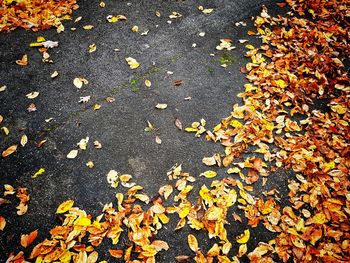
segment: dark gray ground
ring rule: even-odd
[[[0,133],[0,150],[17,143],[24,132],[29,137],[29,143],[8,158],[0,158],[0,185],[8,184],[27,187],[31,197],[28,213],[22,217],[16,216],[15,205],[3,206],[0,211],[7,219],[7,226],[1,235],[0,248],[1,263],[11,251],[20,251],[20,235],[38,229],[40,233],[37,242],[47,237],[49,229],[58,223],[55,212],[58,205],[68,199],[74,199],[76,205],[95,216],[101,213],[103,205],[114,200],[116,191],[106,181],[106,173],[111,169],[134,175],[134,181],[143,186],[150,196],[155,196],[160,186],[168,183],[166,172],[176,163],[182,164],[184,170],[196,176],[207,169],[201,162],[203,157],[223,150],[220,145],[196,138],[191,134],[179,131],[174,124],[175,118],[179,118],[185,127],[203,118],[207,121],[207,128],[213,127],[224,117],[229,115],[233,104],[241,101],[236,97],[246,80],[239,70],[248,60],[244,58],[245,44],[239,44],[238,39],[245,38],[256,44],[259,40],[246,36],[249,27],[236,27],[233,23],[243,20],[249,23],[251,16],[258,15],[261,4],[268,4],[272,13],[281,10],[267,1],[256,0],[178,1],[106,1],[106,8],[100,8],[97,1],[79,1],[80,7],[73,15],[74,19],[80,15],[84,18],[74,25],[73,21],[64,22],[66,31],[58,35],[54,29],[36,33],[20,30],[0,34],[0,86],[7,85],[7,91],[0,93],[0,113],[6,119],[1,125],[10,129],[9,137]],[[184,239],[189,232],[187,228],[178,232],[173,231],[177,220],[173,220],[157,237],[166,239],[171,246],[170,250],[157,256],[158,262],[174,262],[174,256],[182,254],[192,255]],[[43,63],[39,51],[28,46],[40,35],[59,43],[59,47],[49,51],[54,64]],[[287,179],[287,173],[280,172],[270,176],[268,187],[258,189],[262,191],[277,187],[285,198]],[[86,136],[90,137],[89,148],[72,161],[66,158],[67,152],[76,147],[76,143]],[[260,227],[252,232],[250,249],[260,241],[268,241],[272,234]],[[226,53],[215,49],[221,38],[232,38],[237,49]],[[157,133],[163,141],[161,145],[155,144],[155,135],[144,131],[147,119],[159,129]],[[105,21],[108,14],[125,14],[129,21],[112,24]],[[90,81],[80,91],[71,83],[76,76],[83,76]],[[137,70],[130,70],[124,59],[129,56],[135,58],[142,64]],[[229,228],[231,237],[238,235],[247,226],[233,222]],[[29,65],[23,68],[15,63],[25,52],[29,56]],[[100,249],[100,259],[108,259],[109,242],[105,242]],[[216,8],[212,14],[205,15],[197,10],[198,5]],[[226,70],[219,65],[223,55],[234,61]],[[184,16],[168,24],[169,15],[173,11],[179,12]],[[202,232],[200,246],[206,250],[211,242]],[[132,25],[138,25],[141,32],[149,30],[147,37],[130,31]],[[37,90],[41,93],[34,101],[27,99],[25,94]],[[36,179],[30,178],[42,166],[47,171]],[[79,98],[88,95],[92,97],[88,104],[78,104]],[[168,103],[168,109],[161,111],[155,109],[156,103]],[[28,113],[27,108],[32,101],[37,105],[37,111]],[[97,139],[104,147],[97,151],[91,144]],[[44,139],[48,140],[44,147],[38,149],[34,144]],[[96,164],[95,169],[89,169],[84,165],[90,159]],[[97,51],[90,54],[87,47],[96,42]],[[90,109],[95,102],[103,106],[97,112]],[[152,81],[152,88],[146,88],[143,83],[146,78]],[[53,80],[49,77],[55,69],[61,74]],[[109,104],[103,99],[109,96],[115,98],[115,102]],[[83,30],[82,26],[89,24],[96,26],[91,30]],[[183,80],[183,85],[175,87],[174,80]],[[162,15],[159,19],[154,14],[157,9]],[[201,179],[195,184],[199,187],[205,180]],[[219,170],[220,177],[225,175],[225,170]],[[68,30],[73,26],[78,28],[75,32]],[[204,37],[198,36],[199,32],[206,32]],[[53,117],[53,121],[48,123],[44,120]],[[173,75],[168,76],[167,71],[174,71]],[[121,52],[115,52],[114,48],[120,48]],[[192,48],[193,43],[197,44],[196,48]],[[183,99],[190,96],[192,100]]]

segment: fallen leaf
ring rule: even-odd
[[[102,148],[102,144],[98,141],[94,141],[94,143],[93,143],[95,148],[97,149],[101,149]]]
[[[0,87],[0,92],[2,92],[6,90],[7,86],[5,85],[1,86]]]
[[[157,137],[156,135],[155,140],[157,144],[161,144],[162,142],[162,141],[158,135]]]
[[[175,120],[175,126],[180,130],[182,130],[182,125],[181,121],[177,118]]]
[[[158,193],[162,196],[164,196],[165,200],[167,200],[169,196],[170,196],[173,191],[173,189],[172,185],[165,185],[161,187],[160,186]]]
[[[197,252],[199,250],[198,243],[198,242],[195,236],[191,234],[189,234],[187,238],[188,239],[188,243],[190,248],[193,252]]]
[[[38,234],[38,230],[34,230],[36,231],[32,231],[30,234],[26,235],[26,234],[21,235],[21,239],[20,242],[23,247],[26,248],[32,244],[32,243],[36,238]]]
[[[215,160],[214,156],[210,157],[204,157],[202,160],[202,161],[205,165],[210,166],[216,165],[216,158]]]
[[[92,25],[85,25],[84,24],[83,29],[88,30],[90,30],[94,28],[94,26]]]
[[[119,177],[118,172],[114,170],[110,170],[107,175],[107,182],[112,186],[110,187],[117,188],[119,183],[119,181],[118,183]]]
[[[94,104],[93,109],[93,111],[95,111],[99,110],[102,106],[101,104]]]
[[[29,112],[33,112],[37,110],[36,105],[33,103],[32,103],[28,106],[27,111]]]
[[[127,62],[131,69],[135,69],[139,67],[141,65],[136,61],[137,60],[131,57],[127,57],[126,59],[125,57],[126,62]]]
[[[40,175],[42,175],[45,171],[45,169],[44,168],[40,168],[32,177],[32,178],[36,178]]]
[[[4,151],[2,153],[2,157],[4,157],[4,158],[14,153],[17,149],[17,145],[13,145],[11,146]]]
[[[180,17],[182,17],[182,15],[180,13],[176,12],[172,12],[170,16],[169,14],[169,18],[172,19],[176,19]]]
[[[74,77],[73,83],[78,89],[82,88],[83,84],[86,84],[84,85],[88,84],[88,80],[84,78],[80,77],[76,77],[75,79]]]
[[[149,88],[150,88],[152,84],[150,80],[146,79],[144,82],[145,86]]]
[[[122,258],[124,253],[124,251],[119,249],[118,250],[114,250],[110,249],[109,252],[112,257],[117,258]]]
[[[132,32],[137,33],[139,31],[139,27],[135,25],[131,28],[131,30]]]
[[[6,219],[2,216],[0,214],[0,230],[3,231],[6,225]]]
[[[66,212],[72,208],[74,204],[74,201],[72,200],[68,200],[64,202],[59,205],[56,211],[56,213],[61,214]]]
[[[51,77],[52,79],[57,77],[59,75],[58,71],[54,71],[51,75]]]
[[[89,53],[92,53],[96,51],[96,47],[97,48],[95,43],[94,43],[90,45],[89,46],[89,51],[88,49]]]
[[[94,168],[95,165],[94,164],[92,161],[88,161],[86,164],[87,167],[91,169]]]
[[[167,108],[167,104],[162,104],[158,103],[155,107],[158,109],[161,109],[162,110]]]
[[[199,176],[203,176],[207,178],[212,178],[216,176],[218,174],[214,171],[213,171],[210,170],[206,171]]]
[[[26,97],[30,99],[33,99],[39,96],[39,92],[35,92],[37,91],[26,94]]]
[[[240,244],[244,244],[247,243],[250,237],[250,233],[249,229],[247,229],[243,231],[245,232],[240,235],[236,237],[236,242]]]
[[[76,158],[78,154],[78,150],[72,150],[67,154],[67,158],[69,159],[73,159]]]
[[[9,134],[9,131],[7,127],[2,127],[1,130],[3,130],[6,136]]]
[[[108,15],[107,18],[106,18],[109,23],[115,23],[115,22],[127,20],[127,18],[123,15],[111,16],[113,15]]]
[[[16,63],[19,65],[23,66],[27,66],[28,64],[28,57],[25,53],[25,56],[24,54],[20,60],[16,60]]]
[[[174,83],[175,86],[179,86],[183,84],[183,80],[175,80]]]

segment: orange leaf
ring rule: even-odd
[[[122,258],[123,254],[123,250],[109,250],[110,255],[116,258]]]
[[[21,245],[25,248],[29,246],[36,238],[38,234],[38,230],[34,230],[36,231],[32,231],[29,235],[23,234],[25,235],[21,235]]]
[[[6,221],[4,217],[2,216],[0,216],[0,228],[1,232],[5,227],[6,225]]]
[[[16,151],[17,149],[17,145],[13,145],[11,146],[4,151],[2,153],[2,157],[4,157],[4,158],[10,155]]]

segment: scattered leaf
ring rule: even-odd
[[[66,212],[72,208],[74,204],[74,201],[72,200],[68,200],[64,202],[59,205],[56,211],[56,213],[61,214],[65,213]]]
[[[11,146],[4,151],[2,153],[2,157],[4,157],[4,158],[14,153],[17,149],[17,145],[13,145]]]

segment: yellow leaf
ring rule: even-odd
[[[214,171],[210,170],[206,171],[205,172],[200,175],[202,175],[207,178],[212,178],[216,176],[218,174]]]
[[[82,27],[86,30],[90,30],[93,29],[94,26],[92,25],[86,25]]]
[[[135,69],[139,67],[141,65],[136,61],[137,60],[131,57],[128,57],[124,59],[126,60],[126,61],[129,65],[131,69]]]
[[[276,81],[275,81],[278,87],[279,86],[281,88],[285,88],[287,86],[284,80],[280,79]]]
[[[193,252],[197,252],[199,250],[198,243],[198,242],[195,236],[191,234],[189,234],[188,237],[188,243],[190,248]]]
[[[247,229],[243,231],[245,232],[237,237],[236,238],[236,242],[240,244],[244,244],[247,243],[250,237],[250,233],[249,229]]]
[[[90,226],[91,224],[91,220],[89,218],[85,217],[79,217],[76,221],[75,219],[74,225],[83,226]]]
[[[6,136],[9,134],[9,131],[7,127],[2,127],[1,129],[3,130]]]
[[[74,203],[74,201],[72,200],[68,200],[60,204],[56,211],[56,213],[60,213],[59,214],[67,212],[67,211],[73,207]]]
[[[126,20],[128,19],[123,15],[111,16],[113,15],[108,15],[107,18],[106,18],[109,23],[115,23],[119,21]]]
[[[179,217],[182,219],[186,217],[189,213],[190,212],[190,208],[186,206],[186,207],[183,208],[179,214]]]
[[[150,88],[152,84],[150,80],[146,79],[144,82],[145,86],[149,88]]]
[[[247,49],[251,49],[250,50],[254,49],[254,46],[250,44],[248,44],[245,46]]]
[[[98,110],[103,106],[100,104],[95,104],[93,107],[94,112],[95,111]]]
[[[232,120],[230,123],[231,126],[235,128],[240,128],[244,126],[237,120]]]
[[[20,143],[22,146],[23,147],[27,144],[28,140],[27,136],[25,135],[26,134],[22,135]]]
[[[32,177],[33,178],[37,178],[37,177],[45,172],[45,169],[44,168],[40,168]]]
[[[76,158],[77,154],[78,154],[78,150],[72,150],[67,154],[67,158],[69,159],[73,159]]]

